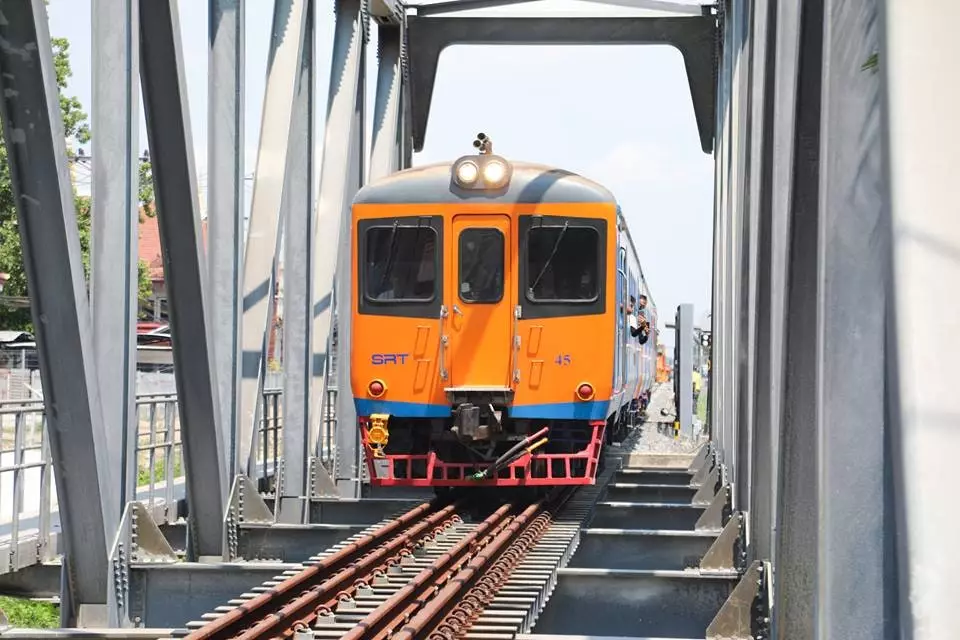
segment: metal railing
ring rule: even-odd
[[[11,400],[0,402],[0,575],[56,558],[60,523],[52,460],[47,437],[43,402],[35,400]],[[148,507],[159,524],[175,523],[183,514],[181,506],[185,498],[185,476],[180,425],[176,394],[153,393],[137,396],[137,499]],[[282,411],[281,390],[264,391],[262,416],[257,437],[256,479],[268,487],[282,449]]]
[[[52,528],[59,529],[59,521],[53,528],[52,513],[56,497],[53,488],[52,461],[44,421],[44,409],[41,403],[26,401],[13,401],[0,404],[0,548],[8,551],[5,557],[0,557],[0,573],[15,571],[51,557],[55,541],[51,539]]]

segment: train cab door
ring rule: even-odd
[[[447,243],[450,269],[446,281],[445,302],[449,313],[446,333],[448,338],[449,372],[448,388],[469,389],[506,389],[510,387],[511,363],[513,337],[510,268],[511,227],[509,216],[494,214],[463,214],[454,216],[452,228],[452,241]]]

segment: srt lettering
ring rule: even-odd
[[[405,364],[405,361],[409,354],[404,353],[402,354],[371,354],[371,361],[373,365],[386,365],[391,364],[395,365],[397,364],[401,365]]]

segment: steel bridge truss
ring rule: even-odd
[[[960,447],[960,435],[941,429],[951,393],[936,369],[958,353],[957,298],[943,288],[960,280],[960,229],[943,202],[959,200],[944,149],[958,146],[957,132],[923,124],[948,118],[947,105],[923,92],[934,86],[957,92],[943,55],[924,40],[942,24],[957,24],[957,4],[945,2],[928,17],[880,0],[725,1],[715,6],[664,0],[611,0],[625,15],[569,18],[496,13],[506,0],[467,0],[406,7],[393,0],[337,0],[323,144],[317,144],[316,21],[327,18],[328,5],[317,0],[276,0],[249,226],[243,239],[244,1],[209,0],[209,245],[203,243],[176,0],[93,0],[94,234],[90,298],[84,280],[44,1],[2,2],[0,69],[3,124],[17,204],[41,363],[47,429],[63,525],[63,624],[137,626],[130,599],[135,563],[158,562],[172,581],[195,565],[182,563],[136,497],[135,369],[137,117],[141,95],[146,116],[170,309],[188,504],[187,560],[206,563],[237,560],[254,527],[310,523],[355,504],[364,487],[354,408],[349,388],[350,309],[335,300],[349,285],[348,203],[363,184],[409,166],[413,152],[423,148],[440,51],[453,44],[670,44],[682,53],[702,149],[716,157],[716,179],[710,468],[743,522],[746,575],[728,609],[770,598],[773,637],[894,637],[899,628],[927,629],[922,637],[944,637],[951,622],[949,592],[925,567],[937,561],[946,575],[960,574],[948,537],[956,528],[956,511],[940,512],[950,489],[923,471],[923,464],[948,465]],[[253,482],[269,332],[282,246],[284,270],[284,366],[282,458],[269,496]],[[371,153],[365,154],[367,45],[375,22],[378,57]],[[337,417],[333,448],[320,435],[330,413]],[[863,66],[879,50],[881,74]],[[758,621],[730,619],[736,633]]]

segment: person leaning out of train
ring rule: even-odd
[[[630,296],[626,311],[627,313],[631,336],[637,338],[640,344],[645,344],[649,337],[649,325],[645,317],[636,313],[635,310],[636,299],[632,296]]]
[[[629,301],[626,307],[626,313],[630,330],[631,337],[637,337],[639,334],[639,322],[636,314],[635,313],[635,305],[636,301],[634,296],[630,296]]]
[[[638,313],[640,330],[640,334],[639,338],[640,344],[645,344],[649,338],[650,334],[650,328],[649,321],[646,315],[646,309],[648,300],[646,295],[641,294],[639,297]]]

